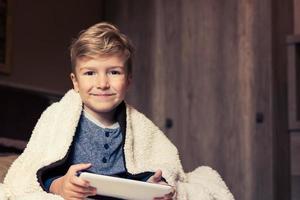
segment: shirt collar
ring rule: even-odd
[[[106,126],[103,124],[97,119],[85,110],[83,110],[83,113],[84,117],[85,117],[92,122],[98,126],[104,129],[106,128],[111,129],[116,129],[120,127],[119,123],[117,122],[116,122],[113,124],[109,126]]]

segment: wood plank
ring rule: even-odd
[[[290,153],[291,159],[291,174],[294,175],[300,176],[300,155],[299,157],[300,149],[300,132],[292,132],[291,135],[291,155]]]
[[[272,9],[271,17],[272,15],[272,21],[277,23],[272,23],[272,91],[271,95],[272,115],[273,148],[274,159],[273,161],[274,175],[274,194],[276,200],[291,199],[290,190],[290,138],[288,131],[288,115],[287,108],[288,102],[287,93],[288,89],[287,82],[287,68],[288,64],[286,38],[293,33],[293,13],[291,12],[293,9],[293,1],[289,0],[285,1],[280,0],[272,1],[271,7]]]

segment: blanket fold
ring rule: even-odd
[[[164,177],[170,185],[176,186],[176,199],[183,200],[233,200],[234,198],[220,176],[217,172],[208,167],[200,167],[189,173],[184,173],[179,157],[177,149],[159,129],[149,119],[129,105],[126,105],[126,134],[124,147],[125,163],[127,169],[129,173],[134,174],[161,169]],[[60,196],[44,192],[39,183],[37,177],[37,171],[42,168],[64,158],[72,142],[82,110],[82,103],[79,94],[71,89],[58,103],[54,103],[44,111],[33,131],[32,136],[23,153],[17,158],[8,171],[3,184],[0,184],[0,200],[32,200],[36,199],[51,200],[63,200]]]

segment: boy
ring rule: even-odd
[[[72,164],[67,174],[54,180],[51,177],[46,183],[47,190],[55,194],[59,194],[66,199],[73,197],[79,198],[96,195],[96,189],[88,186],[87,182],[75,177],[75,174],[83,170],[88,170],[99,174],[124,176],[125,169],[122,154],[122,135],[118,124],[115,118],[116,114],[116,108],[123,102],[128,87],[131,81],[131,60],[133,49],[128,39],[113,26],[106,23],[100,23],[90,28],[74,41],[71,47],[71,54],[72,70],[71,77],[75,91],[79,93],[83,103],[83,117],[88,122],[84,122],[84,119],[80,119],[80,128],[84,124],[93,123],[99,125],[97,132],[104,132],[105,129],[113,130],[113,140],[107,140],[102,149],[96,150],[92,150],[93,155],[89,157],[78,151],[89,150],[84,145],[92,146],[88,143],[82,144],[81,139],[92,139],[83,135],[81,129],[77,129],[77,134],[76,139],[71,156],[74,158],[70,162]],[[161,178],[161,172],[157,170],[157,173],[150,178],[150,182],[158,182]],[[112,149],[107,157],[99,158],[99,152],[107,150]],[[94,47],[90,47],[94,39],[99,39],[99,41]],[[101,141],[96,145],[101,145],[103,139],[97,139]],[[172,194],[166,196],[166,199],[171,198]],[[95,168],[98,163],[100,169]],[[90,164],[82,164],[84,162]]]
[[[176,188],[176,196],[175,191],[157,199],[214,199],[221,200],[234,199],[222,180],[216,172],[207,167],[200,167],[191,173],[185,174],[182,169],[176,148],[154,124],[142,114],[124,102],[125,95],[131,81],[131,68],[133,49],[127,37],[114,26],[107,23],[99,23],[82,32],[78,38],[71,44],[71,56],[72,70],[71,77],[74,88],[65,95],[60,102],[52,105],[43,113],[34,130],[31,138],[24,152],[12,165],[0,189],[0,197],[22,199],[74,199],[97,198],[95,188],[91,187],[88,182],[83,180],[76,176],[78,172],[87,170],[94,173],[116,176],[161,184],[169,184]]]

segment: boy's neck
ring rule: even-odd
[[[115,123],[116,123],[115,116],[115,110],[114,110],[110,112],[98,114],[96,114],[93,112],[91,112],[88,108],[87,110],[84,106],[84,112],[85,112],[90,115],[106,127],[110,127],[111,126]]]

